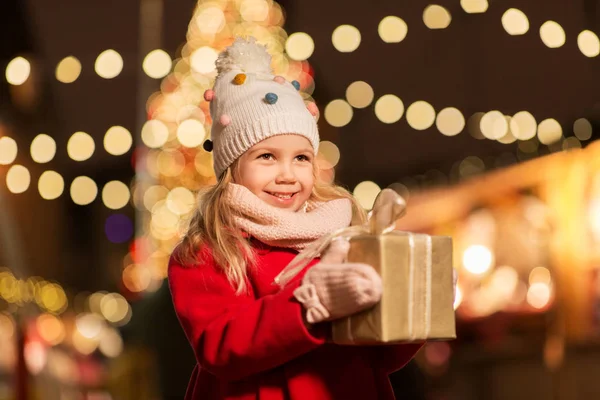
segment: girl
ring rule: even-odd
[[[198,360],[185,397],[189,400],[204,399],[275,400],[394,399],[387,375],[407,364],[421,345],[404,345],[375,347],[343,346],[327,343],[331,320],[347,316],[375,305],[381,298],[381,279],[369,265],[343,263],[349,246],[336,241],[320,260],[316,260],[281,289],[273,280],[298,252],[313,241],[333,231],[365,220],[364,212],[348,192],[339,187],[319,181],[315,159],[319,143],[314,104],[307,107],[298,91],[299,85],[271,75],[269,54],[253,40],[237,39],[217,60],[218,75],[214,87],[204,95],[211,107],[214,169],[219,182],[202,195],[186,236],[173,253],[169,266],[169,282],[177,315]],[[301,295],[312,292],[312,298]]]

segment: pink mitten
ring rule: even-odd
[[[322,258],[320,262],[308,270],[302,281],[302,285],[294,291],[294,296],[303,304],[307,311],[306,319],[310,324],[328,320],[332,320],[348,316],[373,306],[380,301],[382,294],[382,284],[381,279],[377,272],[369,265],[356,263],[344,263],[349,247],[348,241],[338,240],[333,242],[329,249]]]

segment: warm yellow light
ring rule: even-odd
[[[580,118],[574,122],[573,128],[575,136],[581,141],[589,140],[592,136],[593,130],[591,123],[585,118]]]
[[[371,181],[363,181],[356,186],[353,192],[355,197],[363,208],[368,210],[372,209],[375,200],[377,196],[381,191],[381,188],[375,183]]]
[[[333,143],[329,141],[321,141],[319,147],[319,155],[323,157],[328,167],[331,168],[335,167],[338,163],[340,158],[340,151],[338,147]]]
[[[64,324],[59,318],[52,314],[44,313],[39,316],[36,320],[36,324],[37,330],[42,339],[51,345],[57,345],[61,343],[64,339],[66,334]]]
[[[527,292],[527,302],[533,307],[537,309],[541,309],[548,305],[551,298],[551,288],[547,283],[539,282],[531,285]]]
[[[550,118],[541,122],[538,127],[538,133],[537,133],[539,141],[543,144],[548,145],[558,142],[562,137],[563,134],[561,125],[554,119]]]
[[[202,122],[196,119],[187,119],[179,124],[177,131],[177,137],[180,143],[184,146],[190,148],[194,148],[199,146],[203,143],[206,138],[206,132],[204,126]]]
[[[40,177],[38,183],[38,189],[41,197],[47,200],[52,200],[57,198],[63,194],[64,188],[64,180],[62,176],[58,173],[54,171],[45,171]]]
[[[503,15],[501,21],[503,26],[507,33],[514,36],[518,35],[522,35],[529,31],[529,21],[527,17],[523,12],[519,10],[514,8],[509,8]]]
[[[112,155],[117,156],[127,153],[130,149],[133,143],[132,135],[127,129],[121,126],[114,126],[108,129],[104,137],[104,147],[107,152]]]
[[[530,271],[529,278],[529,284],[532,285],[536,283],[543,283],[549,285],[551,282],[551,273],[547,268],[543,267],[537,267]]]
[[[151,211],[155,204],[159,201],[166,199],[169,192],[167,188],[163,186],[156,185],[152,186],[145,191],[143,198],[144,207],[149,211]]]
[[[180,216],[185,215],[192,211],[195,205],[195,198],[193,193],[189,189],[182,187],[177,187],[172,190],[168,193],[166,200],[166,205],[169,209],[173,213]]]
[[[536,136],[537,130],[537,123],[535,119],[532,114],[526,111],[522,111],[517,113],[511,118],[510,123],[510,129],[513,136],[518,139],[523,141],[531,139]]]
[[[352,52],[356,50],[359,46],[361,41],[361,35],[359,30],[355,27],[351,25],[342,25],[337,27],[334,31],[332,35],[332,41],[333,45],[338,51],[343,52]]]
[[[147,147],[152,148],[158,148],[162,146],[167,142],[169,135],[169,131],[167,127],[163,122],[159,120],[154,119],[146,122],[142,128],[141,136],[144,143]]]
[[[33,140],[31,144],[30,149],[31,156],[34,161],[38,163],[46,163],[52,160],[56,153],[56,143],[52,137],[48,135],[44,134],[38,134]]]
[[[129,304],[123,296],[117,293],[109,293],[102,297],[100,301],[100,310],[102,314],[109,322],[113,323],[117,323],[123,321],[127,316],[131,312]]]
[[[150,52],[145,58],[143,62],[143,69],[148,76],[155,79],[159,79],[163,78],[168,75],[171,70],[172,66],[172,60],[169,54],[165,51],[161,49],[157,49]]]
[[[543,42],[547,47],[552,48],[558,48],[564,45],[566,40],[566,36],[564,30],[557,22],[553,21],[546,21],[540,28],[540,36]]]
[[[348,102],[352,107],[357,108],[363,108],[367,107],[372,103],[374,96],[374,92],[371,86],[367,83],[363,81],[356,81],[349,85],[346,91],[346,98]]]
[[[41,287],[39,296],[42,307],[51,312],[55,313],[59,313],[63,312],[66,308],[68,304],[67,298],[65,293],[63,289],[60,285],[52,283],[47,283]]]
[[[562,149],[566,151],[569,150],[582,148],[582,145],[580,141],[575,137],[570,137],[565,139],[562,143]]]
[[[451,20],[451,16],[449,11],[445,8],[441,6],[437,5],[430,5],[425,8],[423,15],[423,20],[426,26],[430,29],[443,29],[447,28],[450,24]]]
[[[70,187],[70,194],[75,204],[81,205],[85,205],[89,204],[94,201],[97,195],[98,191],[97,185],[91,178],[84,176],[80,176],[74,179]]]
[[[302,61],[307,59],[313,54],[315,45],[313,40],[311,36],[306,33],[302,32],[295,32],[288,37],[285,44],[285,49],[289,57],[293,60]]]
[[[480,275],[486,273],[491,268],[493,261],[493,256],[491,251],[486,247],[482,245],[471,245],[464,251],[463,258],[463,264],[466,270],[473,274]]]
[[[122,208],[126,206],[130,199],[130,194],[129,187],[122,182],[118,181],[112,181],[107,183],[104,187],[102,191],[102,199],[105,206],[111,209],[116,210]]]
[[[30,75],[31,71],[31,66],[30,62],[26,59],[22,57],[17,57],[10,61],[6,68],[6,79],[9,84],[17,86],[22,84],[26,82]]]
[[[201,10],[197,15],[195,19],[196,24],[200,31],[205,34],[212,35],[216,34],[222,31],[226,23],[225,16],[221,8],[216,6],[209,6]]]
[[[118,356],[122,353],[124,345],[121,337],[118,333],[114,328],[107,328],[103,333],[100,339],[99,345],[99,349],[106,357],[114,358]]]
[[[98,338],[102,332],[104,328],[104,323],[102,319],[99,315],[92,313],[84,313],[77,316],[75,323],[77,329],[81,335],[88,339]]]
[[[375,113],[377,117],[380,121],[384,123],[391,124],[399,121],[404,113],[404,105],[401,99],[396,96],[392,94],[387,94],[380,97],[377,101],[375,105]]]
[[[84,355],[88,355],[92,353],[97,349],[98,345],[98,341],[96,338],[92,339],[87,338],[80,333],[79,330],[73,330],[72,339],[72,343],[75,348],[79,352]]]
[[[135,293],[140,292],[146,290],[149,286],[151,282],[152,278],[150,270],[145,266],[136,264],[132,264],[127,267],[123,270],[123,283],[128,290]]]
[[[487,138],[492,140],[496,140],[506,135],[508,128],[508,124],[506,119],[504,115],[499,111],[490,111],[483,116],[480,122],[480,128],[483,135]]]
[[[389,43],[398,43],[405,39],[408,29],[406,22],[402,19],[396,16],[387,16],[381,20],[378,27],[378,31],[379,35],[384,42]]]
[[[460,2],[461,6],[465,12],[474,14],[475,13],[483,13],[488,10],[489,5],[487,0],[461,0]]]
[[[84,161],[90,158],[93,154],[95,150],[95,144],[93,138],[88,134],[84,132],[77,132],[72,135],[68,141],[67,146],[67,152],[70,158],[76,161]]]
[[[326,121],[331,125],[335,127],[342,127],[348,124],[351,120],[353,115],[353,111],[351,106],[345,101],[340,99],[337,99],[332,101],[325,107],[324,114]]]
[[[433,125],[436,118],[436,114],[434,109],[432,105],[425,101],[416,101],[408,107],[406,114],[407,122],[413,129],[418,130],[423,130],[427,129]]]
[[[463,294],[461,288],[457,284],[456,288],[454,301],[453,306],[454,310],[458,309],[458,308],[462,302],[463,298]]]
[[[185,158],[181,152],[175,149],[169,149],[160,152],[157,158],[157,165],[159,172],[166,176],[170,176],[172,177],[177,176],[184,170],[186,161],[185,162]]]
[[[190,58],[190,63],[193,70],[199,73],[204,74],[208,74],[213,72],[216,68],[216,62],[218,55],[215,49],[207,46],[203,46],[193,52]]]
[[[240,13],[242,17],[245,21],[252,22],[262,22],[266,20],[268,16],[269,12],[269,5],[266,0],[242,0],[240,8]]]
[[[60,61],[57,66],[55,74],[57,80],[63,83],[67,84],[75,82],[79,77],[82,70],[82,66],[80,61],[76,57],[70,56]]]
[[[105,79],[112,79],[118,76],[122,72],[124,64],[121,55],[115,50],[110,49],[101,53],[96,60],[95,65],[95,70],[97,74],[101,77]]]
[[[448,107],[440,111],[437,116],[436,121],[436,125],[438,129],[443,135],[448,136],[454,136],[459,134],[464,129],[465,125],[465,119],[462,113],[457,109],[452,107]]]
[[[0,165],[6,165],[10,164],[15,161],[18,151],[18,147],[16,141],[9,137],[5,136],[0,138]]]
[[[17,194],[25,192],[29,188],[30,184],[31,178],[29,170],[25,167],[20,165],[11,166],[6,175],[6,181],[7,187],[10,192]]]
[[[507,122],[507,126],[508,128],[504,136],[501,137],[496,140],[499,142],[505,144],[509,144],[513,143],[518,139],[512,134],[511,127],[511,123],[512,117],[508,116],[504,116]]]
[[[597,57],[600,53],[600,41],[597,35],[593,32],[589,30],[583,30],[578,36],[577,40],[578,46],[581,52],[587,57]]]

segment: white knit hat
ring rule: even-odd
[[[210,102],[210,111],[213,122],[211,132],[214,169],[218,178],[230,165],[246,151],[259,142],[272,136],[284,134],[297,134],[306,137],[311,143],[316,155],[318,150],[319,138],[315,117],[317,109],[313,102],[306,105],[298,90],[300,86],[297,81],[289,82],[280,76],[274,76],[271,67],[271,57],[264,46],[257,44],[255,39],[251,37],[247,39],[236,38],[233,44],[221,53],[216,62],[218,74],[213,89],[205,92],[204,98]]]

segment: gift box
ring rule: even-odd
[[[450,237],[438,236],[393,231],[382,235],[365,234],[350,238],[350,248],[347,262],[358,262],[370,265],[381,275],[383,286],[382,301],[372,308],[348,317],[332,322],[332,341],[339,344],[379,344],[436,340],[447,340],[455,338],[455,317],[453,305],[452,241]]]
[[[283,287],[313,259],[324,252],[333,240],[349,240],[351,246],[346,261],[371,265],[381,275],[383,287],[382,299],[377,305],[362,312],[332,322],[332,338],[334,343],[363,345],[386,344],[432,340],[449,340],[455,338],[454,288],[452,259],[452,241],[450,237],[403,232],[394,230],[396,221],[406,212],[406,203],[397,193],[385,188],[378,196],[369,215],[368,224],[348,227],[332,233],[318,240],[302,251],[275,279],[275,283]]]

